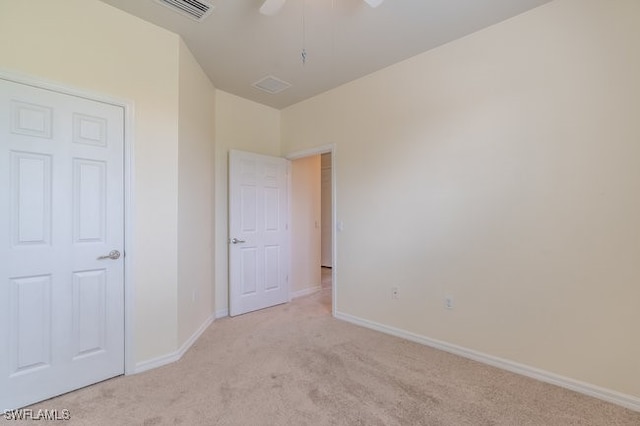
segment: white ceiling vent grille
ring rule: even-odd
[[[272,94],[276,94],[292,86],[291,84],[277,78],[273,76],[268,76],[254,83],[253,82],[253,86],[268,93]]]
[[[196,0],[155,0],[156,2],[165,6],[183,15],[200,22],[202,21],[213,11],[213,5],[206,1]]]

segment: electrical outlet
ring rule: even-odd
[[[391,290],[391,294],[393,299],[398,299],[399,297],[399,288],[397,287],[393,287]]]
[[[446,296],[444,300],[445,308],[450,310],[454,308],[454,300],[452,296]]]

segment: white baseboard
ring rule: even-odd
[[[189,339],[187,339],[177,351],[155,358],[137,363],[135,369],[134,374],[140,373],[146,371],[167,365],[180,360],[182,357],[191,347],[204,332],[214,321],[214,317],[212,314],[192,335]]]
[[[181,358],[177,355],[177,351],[169,354],[144,361],[137,363],[133,372],[133,374],[137,374],[160,367],[170,364],[179,360]]]
[[[312,294],[316,293],[322,289],[321,286],[315,286],[313,287],[308,288],[301,290],[295,291],[290,294],[290,300],[294,299]]]
[[[217,319],[227,317],[229,316],[229,313],[227,308],[223,309],[222,309],[215,312],[215,318]]]
[[[640,412],[640,398],[562,376],[546,371],[462,347],[442,341],[430,338],[403,330],[378,323],[340,312],[336,312],[334,317],[358,325],[438,349],[502,369],[571,390]]]

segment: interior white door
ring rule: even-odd
[[[289,298],[288,271],[289,249],[287,175],[289,162],[285,159],[238,151],[230,151],[229,158],[229,258],[230,315],[233,316],[287,302]]]
[[[120,107],[0,79],[0,343],[0,410],[17,408],[124,373],[124,262],[122,253],[124,240],[123,170],[124,110]],[[112,252],[112,258],[100,258]]]

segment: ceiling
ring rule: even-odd
[[[550,1],[546,0],[386,0],[378,8],[371,8],[362,0],[288,0],[277,16],[263,16],[258,11],[264,0],[211,0],[215,10],[204,21],[198,22],[177,13],[153,0],[101,0],[104,2],[171,31],[180,34],[216,88],[267,105],[281,109],[410,57],[504,20]],[[277,94],[265,93],[251,85],[269,74],[291,84],[291,87]],[[304,65],[301,56],[303,46],[308,55]]]

